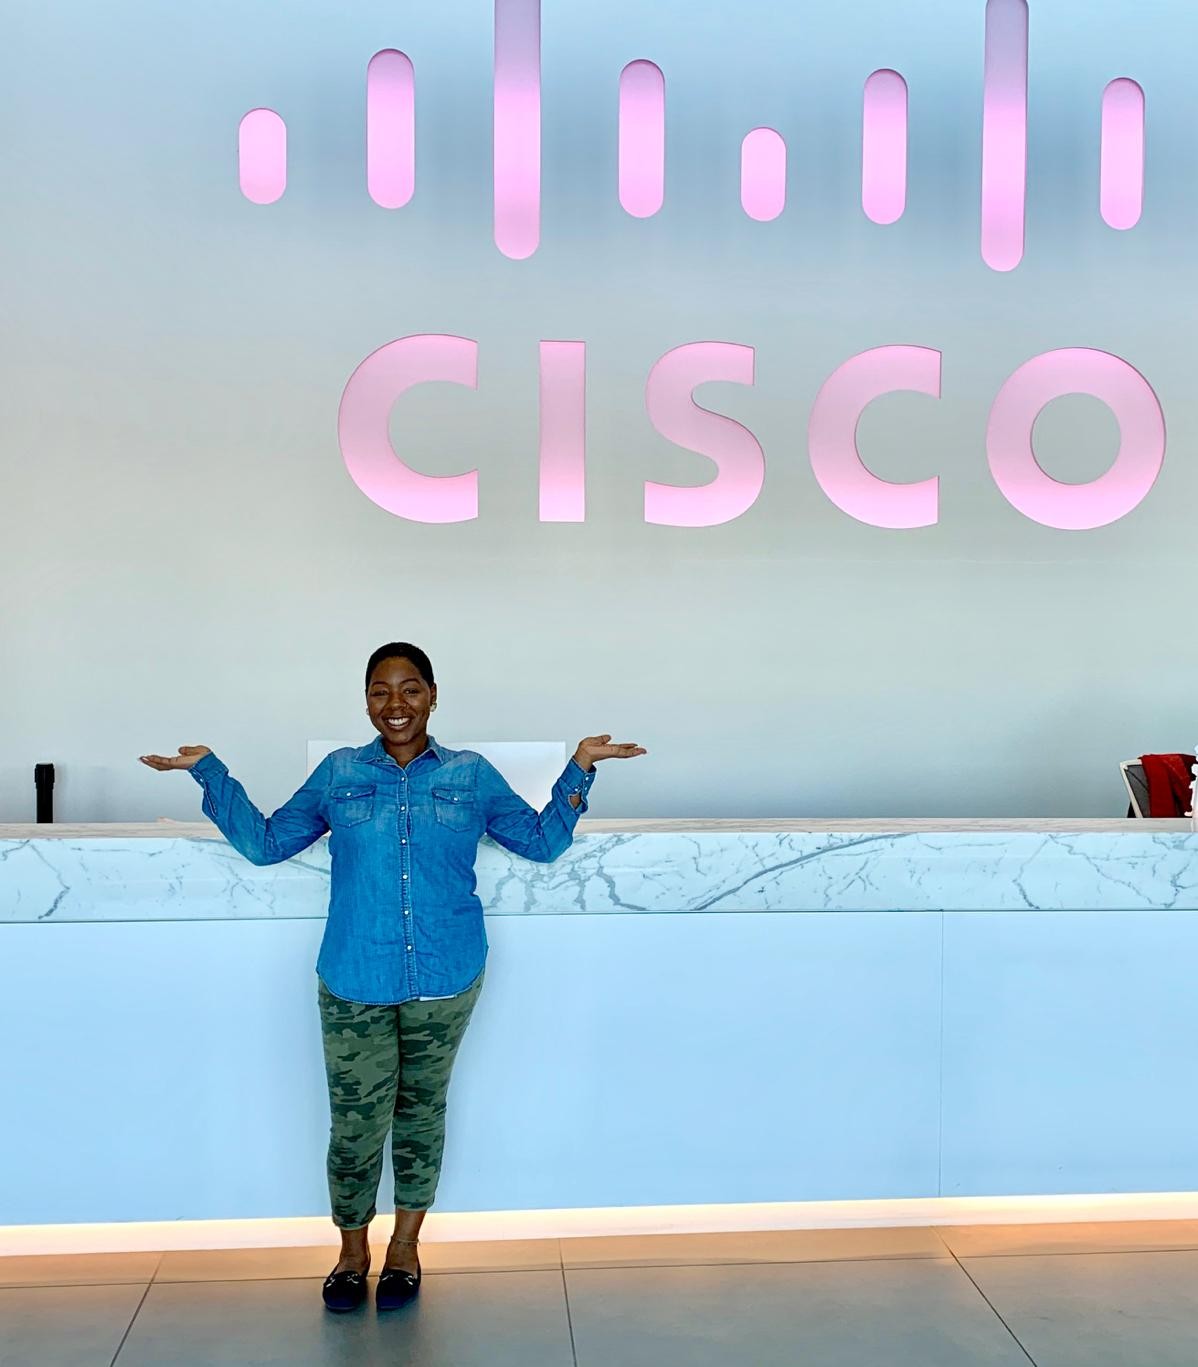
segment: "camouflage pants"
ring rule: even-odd
[[[445,1136],[446,1098],[453,1062],[483,983],[482,973],[468,989],[452,998],[387,1005],[368,1005],[337,998],[320,981],[318,994],[331,1117],[327,1172],[334,1224],[343,1229],[367,1226],[374,1215],[387,1135],[391,1130],[396,1208],[422,1211],[432,1204],[440,1173]]]

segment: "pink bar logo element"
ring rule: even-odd
[[[863,102],[862,165],[862,209],[870,220],[881,225],[893,224],[902,216],[906,205],[908,92],[907,84],[898,72],[885,69],[873,72],[865,84]]]
[[[411,200],[415,186],[415,98],[413,65],[405,53],[388,49],[376,53],[367,67],[366,161],[368,194],[376,204],[389,209],[401,208]]]
[[[494,0],[493,135],[494,242],[501,253],[512,260],[528,259],[539,247],[541,211],[541,0]],[[982,111],[980,248],[983,260],[997,272],[1011,271],[1022,261],[1025,243],[1029,19],[1028,0],[985,0]],[[411,201],[415,186],[415,75],[411,59],[396,49],[384,49],[369,61],[366,80],[366,179],[369,197],[384,208],[399,208]],[[665,74],[653,61],[637,58],[619,74],[616,125],[619,203],[632,218],[650,218],[664,207],[666,165]],[[889,227],[905,216],[908,190],[908,86],[899,71],[884,67],[870,74],[864,84],[861,133],[861,201],[863,213],[875,224]],[[1100,213],[1109,226],[1125,230],[1140,221],[1144,190],[1144,94],[1137,82],[1122,76],[1108,83],[1102,98]],[[258,107],[244,116],[239,131],[239,181],[243,195],[257,205],[280,200],[287,182],[287,127],[277,111]],[[759,126],[746,133],[741,145],[740,198],[746,216],[763,223],[780,217],[786,206],[787,143],[779,130]]]
[[[631,215],[640,218],[650,217],[659,211],[664,201],[665,147],[665,93],[663,72],[650,61],[638,60],[628,64],[620,74],[618,106],[618,192],[620,205]]]
[[[1028,0],[986,0],[983,117],[981,225],[981,253],[987,264],[997,271],[1009,271],[1021,262],[1024,246],[1026,178],[1028,36]]]
[[[1133,227],[1140,219],[1143,203],[1145,99],[1143,89],[1135,82],[1125,77],[1111,81],[1104,91],[1102,102],[1101,127],[1100,201],[1103,220],[1112,228],[1123,230]]]
[[[541,156],[540,0],[496,0],[494,15],[493,156],[494,166],[494,238],[499,251],[512,259],[526,259],[538,249],[540,230]]]
[[[750,131],[743,140],[741,154],[741,202],[746,215],[758,221],[770,221],[778,217],[785,207],[786,191],[786,145],[781,135],[773,128],[761,127]]]
[[[285,123],[276,112],[265,108],[250,110],[242,119],[238,131],[239,184],[242,194],[253,203],[263,205],[277,202],[285,192],[287,176],[287,140]]]

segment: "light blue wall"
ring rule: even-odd
[[[302,782],[306,739],[364,733],[359,672],[372,647],[395,636],[423,642],[441,670],[444,737],[567,738],[607,730],[648,745],[652,758],[601,778],[597,815],[1118,814],[1117,760],[1145,751],[1190,748],[1198,738],[1192,552],[1198,483],[1194,350],[1198,10],[1178,0],[1032,0],[1028,254],[1010,276],[988,271],[977,250],[983,0],[836,5],[618,0],[599,6],[544,0],[544,244],[529,262],[505,260],[490,240],[490,5],[226,1],[197,6],[57,0],[25,10],[1,44],[4,318],[0,349],[6,473],[0,505],[5,705],[0,711],[0,820],[29,819],[34,762],[58,764],[60,818],[109,821],[196,813],[194,788],[137,767],[136,755],[198,741],[214,746],[268,809]],[[1160,395],[1171,441],[1162,477],[1140,509],[1107,529],[1069,534],[1032,524],[1005,503],[985,470],[985,417],[999,384],[1029,356],[1062,345],[1109,348],[1140,368]],[[414,464],[430,473],[482,467],[479,521],[440,528],[401,522],[370,503],[346,477],[334,435],[338,398],[352,369],[381,343],[417,331],[461,332],[481,342],[479,393],[430,385],[396,410],[392,432]],[[733,524],[691,531],[642,523],[642,481],[701,481],[709,467],[652,433],[642,406],[646,371],[667,348],[711,337],[757,348],[756,387],[714,386],[703,397],[756,432],[769,464],[762,499]],[[896,533],[856,524],[823,497],[806,461],[806,415],[822,380],[854,351],[903,341],[943,350],[943,400],[896,394],[865,413],[860,440],[878,474],[903,481],[941,475],[939,526]],[[585,339],[589,347],[589,517],[581,527],[536,520],[536,351],[539,338]],[[389,214],[368,201],[362,167],[365,62],[381,46],[402,47],[416,63],[418,191],[409,208]],[[669,115],[666,207],[655,220],[632,221],[615,202],[615,110],[617,71],[638,56],[666,70]],[[891,229],[869,224],[858,207],[860,89],[868,72],[891,64],[911,85],[911,183],[907,215]],[[1143,223],[1124,235],[1104,227],[1096,206],[1101,88],[1119,74],[1137,78],[1148,95],[1148,175]],[[1042,460],[1058,479],[1092,479],[1114,455],[1115,425],[1098,402],[1074,396],[1051,405],[1036,428]],[[240,115],[260,103],[277,107],[290,127],[291,183],[280,204],[259,209],[237,193],[234,138]],[[761,122],[777,125],[792,148],[788,209],[770,225],[747,221],[736,198],[739,139]]]
[[[946,1195],[1022,1192],[1193,1191],[1198,1178],[1194,1141],[1198,1091],[1192,970],[1198,945],[1198,920],[1193,913],[1157,912],[964,914],[945,917],[942,1192]]]
[[[437,1206],[440,1211],[964,1195],[1198,1189],[1193,1133],[1198,1120],[1193,1052],[1198,1010],[1186,969],[1196,952],[1194,913],[837,913],[491,917],[488,982],[454,1073],[445,1171]],[[323,1164],[327,1117],[311,967],[322,924],[312,920],[16,925],[0,927],[0,1030],[11,1045],[0,1056],[0,1094],[9,1099],[8,1123],[0,1128],[0,1224],[315,1215],[327,1211]]]

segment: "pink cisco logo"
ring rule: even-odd
[[[985,443],[992,477],[1010,505],[1047,527],[1080,531],[1114,523],[1142,502],[1160,473],[1165,451],[1165,421],[1154,390],[1133,365],[1107,352],[1073,347],[1043,353],[1022,364],[999,389],[989,415]],[[477,386],[478,344],[470,338],[424,333],[388,343],[363,360],[344,388],[339,417],[340,446],[350,476],[371,501],[401,517],[433,524],[477,517],[479,471],[432,477],[411,469],[391,446],[387,425],[393,405],[413,385],[435,381]],[[713,380],[753,385],[755,349],[733,342],[703,341],[672,348],[651,367],[645,388],[650,423],[666,438],[715,462],[716,476],[703,487],[644,484],[645,521],[696,528],[730,521],[750,509],[764,485],[766,462],[761,446],[744,426],[695,404],[694,389]],[[926,527],[938,522],[938,479],[904,484],[879,479],[867,468],[856,445],[856,427],[868,402],[904,389],[940,398],[941,353],[928,347],[880,346],[845,360],[824,383],[811,410],[808,431],[812,472],[831,502],[862,523],[896,529]],[[494,0],[493,233],[497,249],[511,259],[529,259],[539,246],[541,207],[541,0]],[[991,270],[1005,273],[1018,267],[1024,251],[1027,180],[1027,95],[1029,16],[1027,0],[988,0],[985,7],[980,195],[980,254]],[[544,339],[540,344],[540,521],[585,520],[585,342]],[[366,187],[371,200],[388,209],[402,209],[415,191],[415,70],[405,53],[388,48],[371,57],[366,72]],[[650,60],[637,59],[618,75],[618,202],[634,218],[651,218],[665,202],[666,94],[663,70]],[[862,95],[861,206],[870,221],[887,226],[902,219],[907,201],[908,87],[901,73],[884,67],[866,77]],[[1089,484],[1065,484],[1052,479],[1037,463],[1031,433],[1038,415],[1051,400],[1072,393],[1090,394],[1108,405],[1120,426],[1120,447],[1110,470]],[[1144,186],[1144,92],[1134,80],[1119,76],[1102,91],[1099,126],[1100,214],[1109,227],[1126,231],[1141,218]],[[258,107],[242,117],[238,140],[239,186],[255,205],[275,204],[287,189],[287,129],[277,111]],[[788,147],[778,130],[760,126],[747,132],[741,146],[740,201],[746,216],[764,223],[785,212]]]

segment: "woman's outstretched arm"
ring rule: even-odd
[[[232,777],[223,762],[206,746],[181,746],[177,756],[142,755],[140,761],[157,770],[186,769],[203,788],[202,811],[219,829],[234,848],[254,865],[267,865],[284,861],[310,845],[329,829],[324,817],[329,776],[327,759],[319,764],[303,786],[268,818],[250,800],[241,783]]]
[[[610,735],[584,738],[554,786],[549,802],[540,813],[513,791],[499,772],[485,760],[481,760],[480,786],[484,788],[487,805],[486,832],[497,842],[518,855],[539,862],[551,862],[570,846],[577,821],[587,811],[587,797],[595,775],[594,762],[607,758],[631,758],[647,752],[633,743],[612,744]]]

